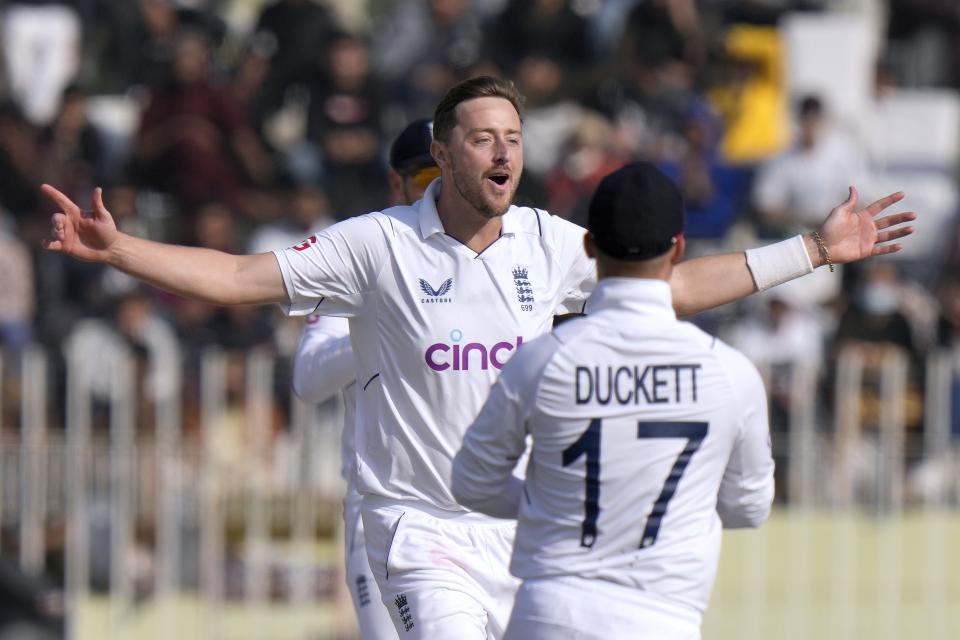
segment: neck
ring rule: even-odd
[[[440,195],[437,204],[437,211],[445,233],[451,236],[477,253],[480,253],[499,238],[502,228],[502,216],[489,217],[478,211],[461,197],[454,188],[443,188],[441,183]]]

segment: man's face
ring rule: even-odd
[[[438,159],[441,164],[446,185],[452,183],[459,196],[485,217],[491,218],[503,215],[512,203],[522,173],[523,155],[520,117],[512,104],[504,98],[486,97],[466,101],[457,106],[457,125],[451,132],[447,143],[439,143],[445,150]]]

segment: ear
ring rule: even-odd
[[[588,231],[584,236],[583,243],[585,252],[589,258],[596,258],[596,248],[592,239]]]
[[[676,264],[682,261],[685,253],[685,238],[683,232],[677,235],[677,241],[673,249],[673,253],[671,257],[671,264]]]
[[[404,200],[403,177],[398,172],[391,168],[388,170],[388,182],[394,200],[399,203]]]
[[[431,155],[436,163],[441,169],[441,171],[445,171],[448,167],[447,149],[444,143],[435,139],[431,142],[430,151]]]

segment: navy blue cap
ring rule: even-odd
[[[399,173],[409,173],[427,167],[437,165],[430,153],[430,148],[432,140],[432,119],[422,118],[409,123],[391,145],[389,157],[390,166]]]
[[[620,260],[644,260],[664,254],[675,244],[684,227],[684,209],[681,195],[675,184],[650,162],[634,162],[604,177],[590,201],[587,227],[596,247],[606,255]]]

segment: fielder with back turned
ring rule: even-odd
[[[454,462],[453,493],[466,507],[493,514],[520,513],[511,571],[522,580],[505,638],[517,640],[629,639],[686,640],[698,639],[702,613],[707,605],[717,567],[722,527],[758,526],[767,516],[775,493],[764,387],[757,371],[743,355],[689,323],[676,320],[668,279],[683,253],[683,207],[677,187],[650,163],[635,163],[605,177],[591,203],[585,249],[596,261],[599,282],[587,306],[588,316],[567,323],[523,347],[505,367]],[[530,434],[533,445],[522,492],[512,470]]]

